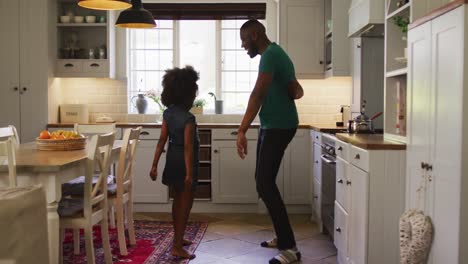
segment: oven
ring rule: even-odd
[[[329,234],[333,239],[334,231],[334,209],[336,186],[336,162],[335,145],[336,139],[334,135],[328,134],[322,134],[321,157],[322,180],[321,201],[321,215],[324,233]]]

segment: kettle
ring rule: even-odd
[[[365,110],[366,100],[364,100],[362,105],[361,114],[353,120],[349,120],[348,123],[348,132],[351,133],[374,133],[374,131],[373,120],[381,115],[382,115],[383,112],[379,112],[375,114],[370,118],[365,114]]]

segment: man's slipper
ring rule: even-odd
[[[277,248],[277,238],[273,238],[273,239],[266,241],[261,242],[261,247],[270,248]]]

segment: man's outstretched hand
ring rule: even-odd
[[[247,154],[247,138],[245,137],[245,133],[241,132],[238,132],[237,139],[237,148],[238,154],[241,159],[244,159]]]

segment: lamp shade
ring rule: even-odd
[[[132,7],[121,12],[116,22],[116,27],[129,28],[153,28],[157,26],[155,22],[152,14],[147,10],[143,9],[142,5],[141,0],[132,0]]]
[[[128,0],[78,0],[78,5],[85,8],[99,10],[119,10],[126,9],[131,7],[130,1]]]

